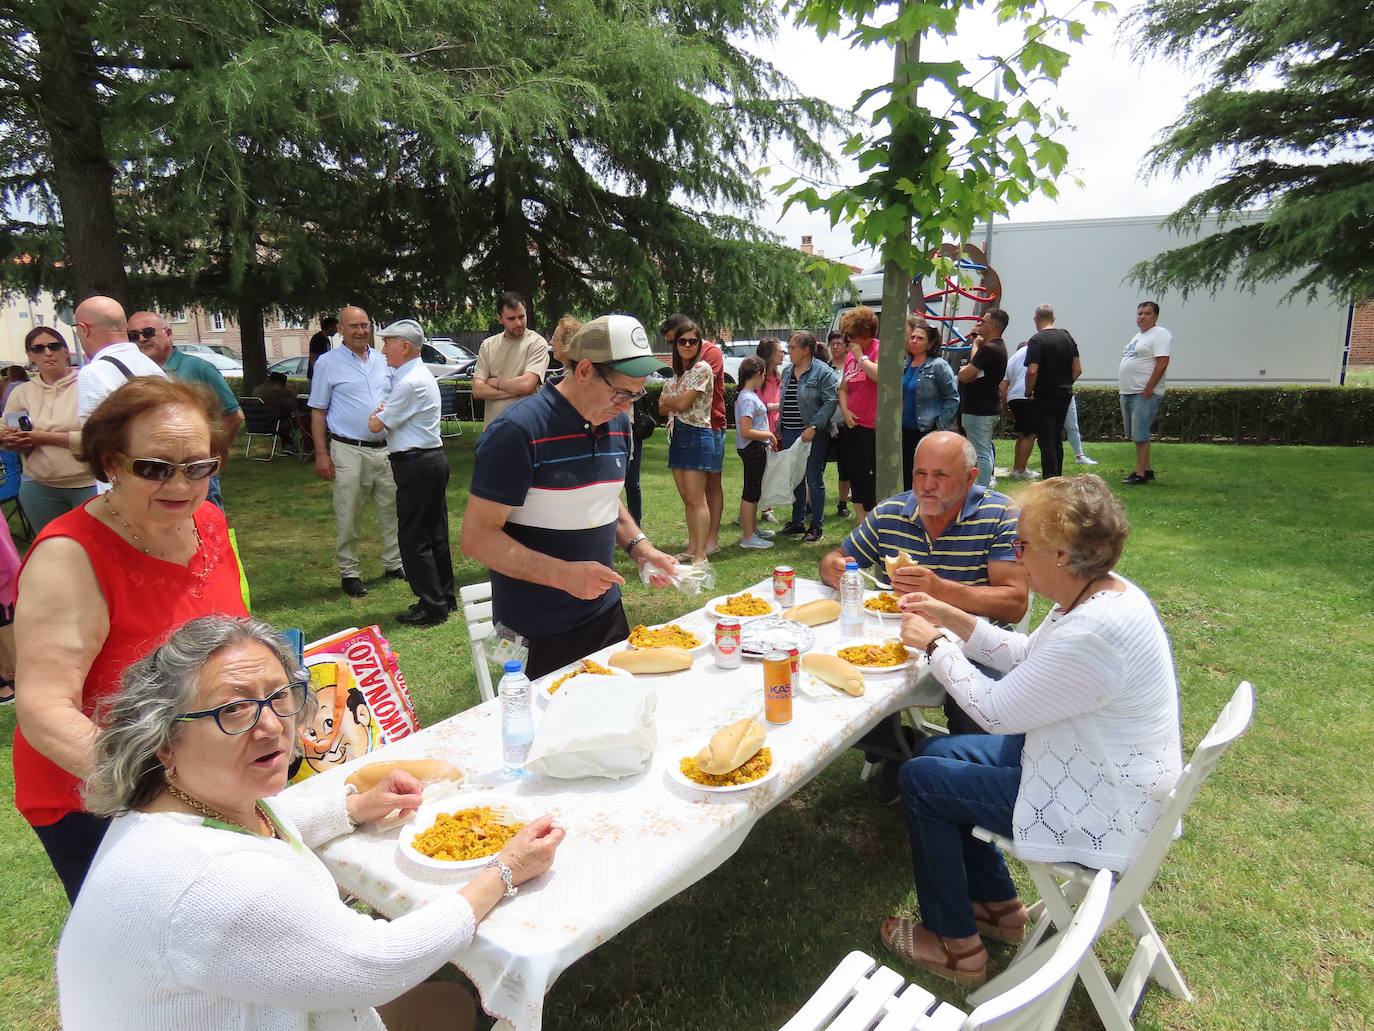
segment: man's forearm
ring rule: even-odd
[[[976,616],[982,616],[991,620],[1015,624],[1025,615],[1029,602],[1027,594],[1020,588],[1014,586],[968,585],[942,579],[939,592],[932,592],[938,599]]]
[[[1169,360],[1167,357],[1155,359],[1155,365],[1144,389],[1143,393],[1152,393],[1159,382],[1164,376]]]
[[[461,543],[463,553],[476,560],[489,569],[514,579],[560,587],[563,569],[567,565],[564,561],[534,550],[519,543],[501,528],[463,536]]]
[[[1027,398],[1031,398],[1034,393],[1036,381],[1038,377],[1038,365],[1032,366],[1028,365],[1026,369],[1026,388],[1025,393]]]
[[[499,376],[485,379],[473,379],[473,398],[479,400],[513,400],[517,395],[508,392],[493,385],[500,380]]]
[[[325,413],[323,409],[311,409],[311,428],[316,454],[328,454],[328,443],[326,426]]]

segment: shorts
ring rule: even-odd
[[[709,472],[720,470],[723,457],[716,447],[718,439],[723,447],[724,431],[714,431],[707,427],[693,426],[675,418],[672,424],[668,456],[668,468]]]
[[[1151,436],[1151,429],[1162,401],[1162,394],[1157,391],[1148,400],[1139,394],[1120,394],[1120,401],[1124,430],[1127,437],[1137,444],[1150,442]]]
[[[1034,436],[1036,432],[1034,413],[1034,401],[1029,399],[1016,399],[1007,402],[1012,414],[1015,432],[1019,436]]]
[[[763,479],[767,463],[767,445],[762,441],[755,440],[749,442],[745,448],[737,450],[743,464],[744,480],[742,495],[742,502],[756,505],[760,500]]]
[[[713,464],[706,470],[710,473],[721,474],[723,470],[727,429],[712,429],[714,443]]]

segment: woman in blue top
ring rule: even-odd
[[[902,374],[903,472],[904,490],[912,490],[912,469],[915,450],[922,437],[933,430],[950,428],[958,410],[959,398],[955,376],[949,365],[939,355],[941,344],[938,329],[915,317],[909,317],[907,321],[906,356]]]

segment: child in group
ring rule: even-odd
[[[749,356],[741,362],[737,376],[740,387],[735,404],[736,448],[744,468],[744,484],[740,509],[741,547],[752,549],[772,548],[774,532],[757,526],[757,506],[760,498],[768,451],[777,449],[777,437],[770,431],[769,412],[758,391],[765,381],[766,364],[758,357]]]

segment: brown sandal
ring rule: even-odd
[[[985,938],[1012,945],[1018,945],[1023,942],[1028,919],[1028,912],[1021,900],[1017,898],[1004,903],[991,903],[979,902],[973,904],[985,911],[987,919],[979,918],[975,911],[975,923],[979,934]],[[1003,919],[1007,917],[1012,917],[1011,922]],[[1019,916],[1019,924],[1015,921]]]
[[[918,922],[904,918],[890,917],[880,927],[880,938],[889,951],[909,965],[915,966],[965,986],[975,987],[985,983],[988,952],[982,944],[964,952],[952,951],[946,940]],[[916,937],[923,934],[933,936],[943,956],[943,963],[924,959],[916,955]],[[983,959],[983,966],[971,970],[959,969],[958,963],[981,955]]]

